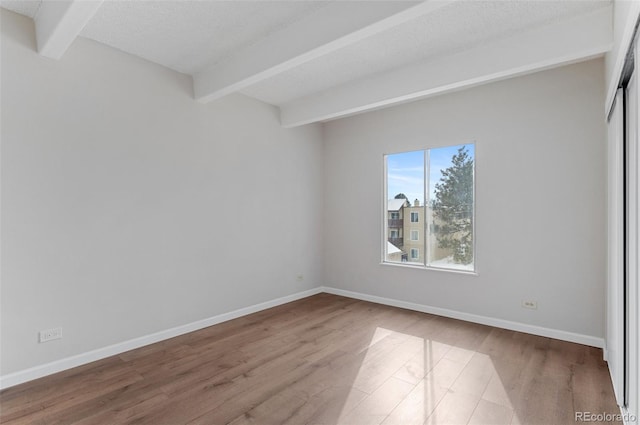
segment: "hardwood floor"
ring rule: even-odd
[[[573,424],[575,411],[618,414],[607,369],[600,349],[326,294],[321,294],[214,326],[4,390],[0,395],[0,423],[7,424],[311,424]]]

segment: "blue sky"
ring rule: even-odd
[[[389,199],[394,198],[397,193],[404,193],[412,203],[416,198],[420,200],[421,204],[425,203],[423,185],[425,165],[424,151],[415,151],[389,155],[387,157],[387,190]],[[434,195],[435,185],[441,178],[441,170],[445,169],[451,165],[451,159],[461,146],[466,146],[471,157],[474,158],[474,144],[467,144],[437,148],[430,149],[429,196],[433,199]]]

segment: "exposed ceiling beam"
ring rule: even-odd
[[[43,1],[35,17],[35,22],[36,36],[38,52],[44,56],[59,60],[100,6],[103,0],[60,0],[58,1]]]
[[[250,46],[224,62],[198,73],[193,76],[195,98],[202,103],[212,101],[320,57],[440,8],[452,2],[452,0],[431,0],[418,3],[410,2],[371,2],[367,8],[362,8],[360,2],[331,2],[310,16],[306,17]],[[349,11],[353,8],[355,13],[344,13]]]
[[[348,83],[281,105],[281,122],[284,127],[293,127],[314,122],[324,121],[478,85],[601,56],[612,47],[611,8],[604,8],[576,18],[517,34],[511,37],[437,60],[423,62],[414,66],[390,71],[354,82]]]

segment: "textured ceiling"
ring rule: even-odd
[[[565,1],[477,1],[456,2],[432,13],[322,57],[245,89],[242,93],[273,104],[279,104],[377,73],[423,61],[436,60],[442,56],[473,48],[520,31],[537,27],[600,8],[608,6],[610,2],[604,1],[599,2]]]
[[[235,51],[246,46],[324,5],[320,2],[292,1],[130,1],[105,1],[98,11],[84,29],[81,35],[170,68],[183,73],[192,74],[220,61]]]
[[[253,80],[251,85],[238,88],[242,93],[275,105],[279,105],[374,75],[418,63],[435,63],[439,58],[478,47],[523,31],[570,19],[611,5],[611,0],[564,0],[558,1],[524,0],[464,0],[450,2],[423,15],[419,14],[379,32],[373,32],[359,41],[344,44],[321,55],[313,55],[291,67],[286,67],[269,78]],[[215,65],[228,63],[249,47],[303,19],[314,20],[331,31],[331,24],[319,20],[323,10],[342,16],[348,21],[372,11],[384,1],[310,0],[275,1],[271,0],[197,0],[105,0],[81,31],[80,35],[183,73],[194,75]],[[1,6],[32,18],[36,17],[43,1],[35,0],[0,0]],[[304,28],[289,36],[292,45],[302,44],[309,35]],[[270,50],[258,53],[268,58]]]
[[[1,0],[1,5],[2,7],[15,12],[29,17],[34,18],[43,0]]]

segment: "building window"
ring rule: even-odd
[[[398,238],[399,236],[398,230],[396,229],[391,229],[390,232],[390,237],[393,238]]]
[[[394,211],[390,213],[390,219],[397,219],[395,220],[399,219],[399,213],[398,211]]]
[[[417,262],[427,268],[434,268],[467,271],[475,271],[475,224],[474,220],[475,188],[475,143],[436,148],[424,150],[384,155],[385,177],[385,226],[389,226],[387,214],[395,212],[398,217],[408,214],[410,219],[394,223],[410,236],[410,240],[396,246],[402,253],[394,252],[393,256],[388,255],[387,240],[384,241],[383,262],[406,264],[402,259],[408,257],[411,264],[415,266]],[[398,210],[399,198],[405,201]],[[424,255],[420,257],[420,249],[424,250]],[[416,242],[420,243],[419,248],[415,248]],[[425,236],[421,241],[420,232]],[[410,242],[411,247],[405,246]]]

